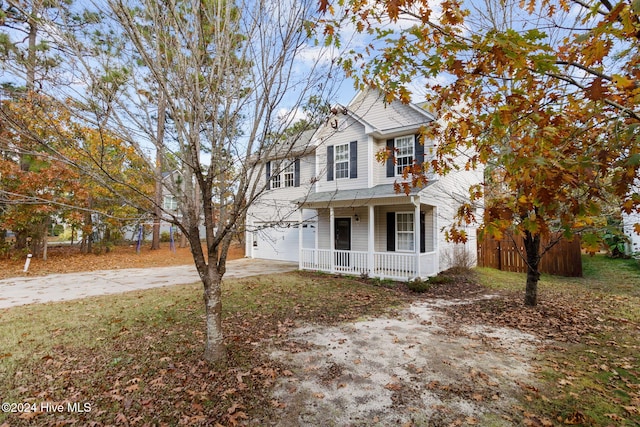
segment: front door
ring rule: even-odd
[[[339,251],[351,251],[351,218],[335,218],[335,249]],[[336,266],[346,267],[350,265],[349,253],[340,252],[336,254]]]

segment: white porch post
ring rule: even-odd
[[[331,272],[334,273],[335,271],[335,217],[334,208],[330,206],[330,234],[329,238],[330,244],[330,258]]]
[[[416,263],[416,276],[417,278],[421,277],[420,260],[420,203],[418,198],[417,204],[414,200],[415,209],[414,212],[414,244]]]
[[[254,227],[253,220],[249,220],[247,225],[245,228],[246,237],[245,242],[245,253],[248,254],[250,258],[254,258],[254,241],[256,238],[256,232],[254,231]]]
[[[298,243],[299,251],[298,249],[299,265],[299,269],[302,270],[303,268],[303,214],[303,210],[301,207],[299,210],[299,225],[298,229],[299,231],[298,239]]]
[[[439,250],[440,244],[439,245],[440,237],[438,231],[438,208],[434,205],[432,210],[433,220],[433,226],[434,246],[434,250],[435,254],[434,259],[434,274],[438,275],[439,271],[439,266],[440,254]]]
[[[319,217],[319,213],[317,209],[316,209],[315,213],[314,244],[314,260],[313,258],[314,265],[314,269],[317,269],[319,264],[319,253],[318,255],[319,245],[318,237],[319,231],[319,223],[320,225]]]
[[[374,254],[375,248],[375,234],[374,211],[374,206],[370,205],[369,204],[368,217],[368,271],[369,277],[373,277],[375,270],[374,266],[375,258]]]

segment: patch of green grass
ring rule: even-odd
[[[521,405],[531,411],[548,417],[558,422],[586,426],[640,426],[640,344],[638,337],[640,318],[640,267],[635,260],[610,259],[602,255],[583,257],[583,278],[571,278],[543,275],[539,283],[540,306],[551,302],[565,304],[567,314],[574,313],[592,313],[587,318],[596,331],[581,335],[579,343],[558,343],[543,353],[538,399],[522,401]],[[499,271],[486,268],[478,268],[480,282],[487,288],[524,294],[526,275]]]
[[[228,425],[246,419],[267,420],[274,409],[270,392],[275,377],[281,375],[281,368],[268,358],[268,343],[286,340],[287,330],[302,322],[333,323],[377,315],[405,303],[405,297],[397,292],[364,284],[356,279],[306,273],[292,273],[223,281],[223,325],[228,351],[227,362],[212,366],[202,361],[205,331],[201,285],[175,286],[66,302],[32,305],[0,310],[0,394],[3,402],[90,403],[91,413],[0,414],[0,424],[7,420],[11,426],[63,424],[67,421],[83,426],[94,422],[111,425],[121,423],[125,419],[140,424],[198,424],[205,420]]]

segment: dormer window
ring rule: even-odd
[[[414,162],[414,152],[415,146],[414,141],[414,137],[413,135],[407,136],[395,138],[396,158],[396,176],[402,176],[404,169],[408,166],[412,166]]]

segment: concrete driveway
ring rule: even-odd
[[[180,266],[124,269],[120,270],[108,270],[40,276],[18,277],[0,280],[0,309],[27,304],[78,299],[90,296],[105,295],[172,285],[193,283],[201,281],[193,265]],[[293,271],[298,269],[298,263],[243,258],[227,262],[227,271],[223,279],[234,278]]]

